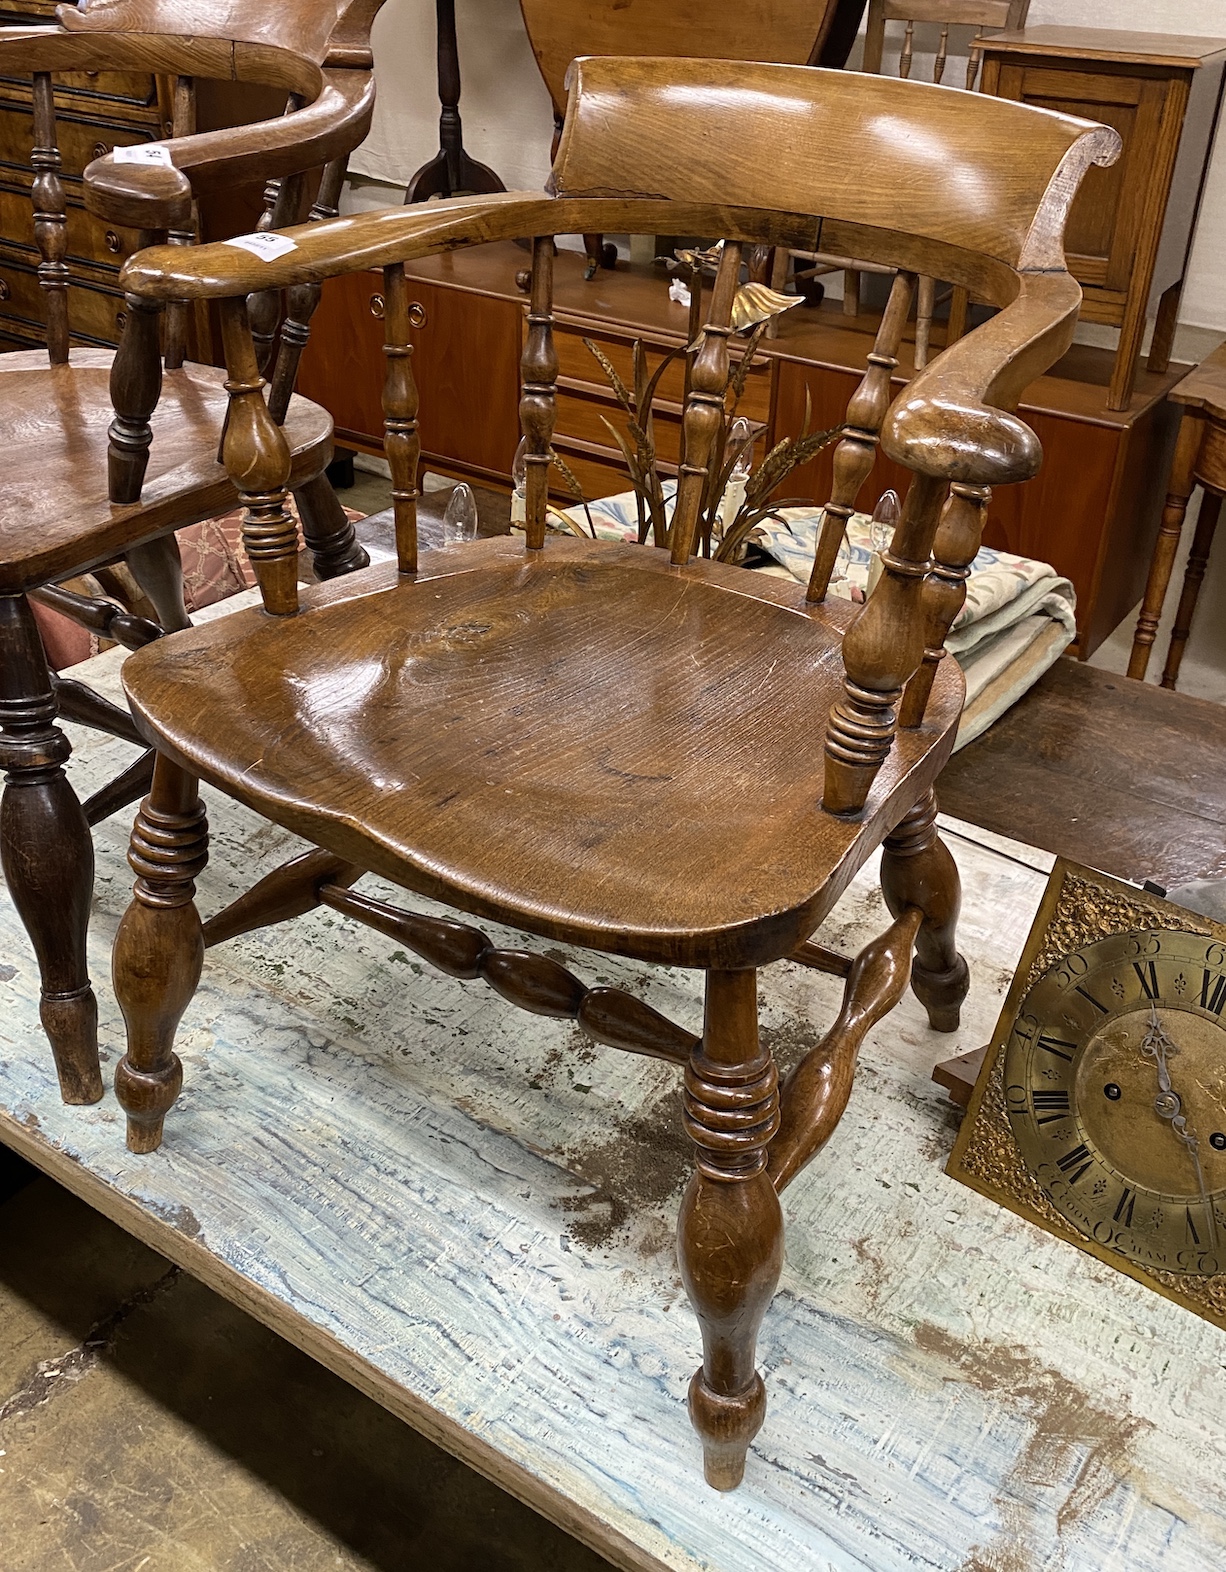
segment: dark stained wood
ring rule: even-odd
[[[21,273],[45,299],[46,349],[0,354],[0,429],[8,439],[9,476],[0,505],[0,640],[4,645],[0,749],[8,766],[0,819],[6,873],[40,964],[43,1018],[68,1102],[101,1097],[95,1006],[84,959],[93,870],[89,825],[131,801],[149,782],[151,759],[138,759],[81,807],[62,769],[70,747],[56,723],[58,693],[65,715],[139,742],[126,716],[75,686],[53,684],[25,592],[41,592],[57,609],[135,645],[188,625],[174,530],[225,511],[237,493],[217,454],[229,406],[221,372],[185,361],[196,304],[128,293],[115,317],[107,280],[87,265],[81,290],[104,302],[103,340],[122,327],[119,351],[70,348],[74,294],[66,259],[92,231],[80,218],[80,188],[112,255],[168,236],[177,252],[188,251],[199,227],[198,194],[278,177],[276,217],[297,219],[308,169],[345,155],[366,130],[374,97],[366,35],[379,0],[302,0],[290,9],[237,0],[208,10],[176,0],[98,0],[85,11],[66,5],[48,28],[0,28],[0,72],[8,82],[30,77],[32,137],[29,230],[12,225],[11,191],[4,196],[0,267],[31,238]],[[297,546],[297,529],[285,519],[283,483],[304,486],[303,514],[320,573],[365,563],[337,502],[329,510],[317,488],[332,449],[328,415],[291,394],[292,365],[281,379],[284,473],[267,474],[264,494],[253,498],[247,530],[253,557],[272,586],[284,537]],[[201,130],[196,76],[263,85],[295,112],[249,127]],[[121,558],[157,615],[158,626],[53,584]],[[138,1043],[130,1094],[149,1116],[147,1142],[160,1139],[159,1102],[140,1076],[166,1067]],[[114,146],[148,138],[165,135],[164,164],[115,163]],[[249,390],[261,414],[231,419],[227,447],[240,454],[248,432],[272,421],[258,385]],[[145,114],[112,126],[98,115],[103,86]],[[175,78],[173,112],[152,85],[153,73]],[[164,305],[171,305],[165,379],[159,350]],[[298,311],[292,336],[303,337],[309,312]],[[154,822],[147,850],[156,864],[158,827]],[[56,77],[66,114],[57,120]],[[250,470],[259,479],[261,455],[253,452]]]
[[[438,88],[440,104],[440,151],[414,174],[406,190],[405,200],[410,203],[465,194],[484,194],[504,190],[505,186],[493,170],[471,157],[464,148],[459,103],[461,91],[460,65],[456,29],[455,0],[436,0],[436,40]]]
[[[782,1216],[768,1157],[782,1120],[776,1067],[758,1035],[756,969],[789,956],[824,963],[809,938],[877,847],[893,930],[853,966],[831,1053],[841,1067],[829,1097],[822,1062],[797,1085],[778,1178],[790,1178],[834,1128],[857,1042],[905,987],[915,949],[914,987],[938,1030],[955,1030],[969,977],[956,947],[958,871],[936,834],[933,786],[952,745],[965,686],[936,649],[989,487],[1031,477],[1041,450],[1013,405],[1070,341],[1080,292],[1061,264],[1060,234],[1079,171],[1116,153],[1113,133],[958,92],[789,67],[695,60],[581,59],[553,174],[558,197],[504,194],[340,219],[292,230],[293,251],[268,264],[226,247],[153,247],[125,268],[124,286],[145,300],[218,299],[224,324],[230,401],[224,459],[246,507],[245,533],[265,604],[138,650],[123,669],[135,719],[160,759],[132,841],[138,888],[116,946],[116,985],[130,1033],[117,1088],[133,1151],[151,1151],[179,1084],[172,1035],[198,974],[202,935],[190,892],[204,849],[195,782],[202,779],[316,848],[218,920],[223,934],[321,901],[392,936],[448,973],[483,978],[518,1007],[570,1019],[612,1045],[685,1063],[684,1112],[696,1163],[678,1220],[681,1273],[702,1330],[704,1357],[689,1392],[709,1485],[734,1489],[766,1409],[755,1341],[782,1267]],[[693,553],[699,512],[726,437],[730,323],[743,249],[814,231],[817,211],[844,225],[858,253],[906,273],[879,360],[863,378],[844,464],[862,477],[873,444],[911,472],[904,511],[875,593],[860,609]],[[546,535],[545,503],[561,361],[554,331],[554,236],[610,230],[724,235],[715,287],[691,302],[676,514],[656,546]],[[397,561],[298,592],[284,507],[292,454],[261,396],[248,296],[381,266],[388,370],[382,401],[397,496]],[[520,408],[529,466],[524,534],[417,552],[417,394],[409,374],[409,259],[516,234],[534,241]],[[611,989],[593,993],[557,957],[496,947],[464,921],[410,913],[347,888],[354,869],[550,940],[706,972],[706,1013],[700,1041]],[[890,404],[887,391],[911,273],[940,271],[999,305],[1000,314],[952,346]],[[898,704],[928,654],[930,669],[900,731]],[[975,172],[976,202],[943,175],[951,159]],[[943,520],[942,583],[927,594],[934,540]],[[701,102],[705,137],[694,142],[688,105]],[[327,856],[341,861],[344,879],[319,883]],[[884,150],[879,125],[888,110],[898,143]]]
[[[56,723],[56,699],[31,608],[23,594],[0,594],[0,763],[7,772],[0,812],[0,857],[13,900],[38,957],[42,984],[41,1020],[51,1042],[65,1103],[92,1104],[103,1096],[97,1044],[97,1007],[87,971],[86,939],[93,882],[93,848],[86,819],[62,768],[72,749]]]
[[[955,755],[943,773],[938,788],[941,809],[958,817],[1136,883],[1149,879],[1166,888],[1200,878],[1226,878],[1226,709],[1219,705],[1157,688],[1062,659],[992,728]]]
[[[1205,490],[1190,552],[1160,686],[1174,690],[1194,615],[1226,489],[1226,349],[1223,345],[1170,391],[1170,401],[1184,411],[1168,484],[1167,496],[1134,638],[1128,670],[1128,676],[1144,680],[1182,535],[1189,499],[1198,484]]]

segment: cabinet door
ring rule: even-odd
[[[414,321],[412,366],[420,397],[419,423],[424,461],[482,478],[507,483],[518,438],[518,374],[520,309],[515,302],[484,297],[410,278]],[[326,282],[299,377],[298,390],[330,411],[336,424],[338,440],[376,451],[382,449],[382,391],[384,371],[383,279],[380,272],[364,272]]]
[[[1114,165],[1089,169],[1070,212],[1065,241],[1069,269],[1108,312],[1092,312],[1093,320],[1119,321],[1146,230],[1161,222],[1162,214],[1150,211],[1171,152],[1163,135],[1163,113],[1171,82],[1135,73],[1076,70],[1006,63],[1001,68],[995,94],[1037,107],[1107,123],[1120,132],[1124,152]]]

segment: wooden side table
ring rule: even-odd
[[[1128,409],[1148,314],[1157,313],[1148,369],[1161,374],[1167,370],[1187,261],[1218,116],[1226,64],[1226,40],[1055,26],[1039,26],[984,37],[983,92],[1111,124],[1123,137],[1124,153],[1114,167],[1089,171],[1071,211],[1066,234],[1067,265],[1084,289],[1082,320],[1120,327],[1120,344],[1106,403],[1109,411]]]
[[[1198,484],[1205,489],[1160,686],[1174,690],[1226,489],[1226,347],[1225,343],[1167,395],[1184,410],[1173,463],[1167,499],[1151,565],[1142,610],[1137,624],[1127,676],[1144,680],[1179,545],[1190,496]]]

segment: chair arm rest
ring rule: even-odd
[[[1028,385],[1050,368],[1070,346],[1081,300],[1081,288],[1067,272],[1019,274],[1020,287],[1015,299],[995,316],[937,356],[924,371],[918,373],[888,411],[881,433],[881,448],[890,459],[916,472],[947,481],[987,487],[1027,480],[1039,470],[1043,454],[1037,436],[1012,411]]]
[[[374,75],[365,71],[325,70],[320,95],[298,111],[262,122],[201,133],[163,143],[174,167],[117,163],[111,153],[90,163],[84,173],[86,210],[112,223],[147,230],[185,227],[189,222],[193,197],[225,186],[262,181],[312,169],[352,150],[364,137],[370,125],[375,95]]]
[[[268,262],[225,242],[193,247],[152,246],[130,259],[120,277],[125,291],[156,299],[228,298],[266,289],[278,289],[410,260],[484,242],[596,231],[656,233],[716,234],[783,246],[813,244],[818,222],[805,216],[651,199],[556,198],[537,193],[515,191],[377,210],[278,231],[280,237],[293,242],[294,249]]]

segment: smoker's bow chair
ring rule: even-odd
[[[766,1406],[754,1345],[783,1261],[779,1193],[823,1145],[843,1112],[863,1035],[913,985],[937,1029],[954,1030],[969,977],[955,946],[958,875],[935,830],[933,785],[952,747],[965,685],[942,648],[979,541],[989,487],[1033,476],[1042,457],[1034,434],[1010,411],[1024,388],[1068,347],[1081,296],[1061,253],[1064,216],[1086,166],[1116,157],[1119,138],[1106,127],[962,92],[797,67],[651,59],[577,61],[551,198],[515,193],[374,213],[290,232],[297,249],[266,268],[227,248],[151,249],[127,265],[126,287],[143,302],[206,297],[222,305],[233,404],[224,456],[247,505],[251,540],[287,542],[256,557],[266,608],[171,636],[129,657],[124,680],[140,729],[159,750],[153,784],[132,832],[135,895],[118,932],[113,975],[130,1034],[116,1082],[134,1151],[153,1151],[182,1080],[172,1037],[199,979],[204,946],[323,904],[370,924],[457,978],[481,978],[522,1008],[573,1020],[599,1043],[677,1063],[697,1165],[681,1209],[678,1253],[706,1350],[689,1395],[712,1486],[734,1488]],[[878,442],[914,475],[880,585],[861,610],[824,596],[846,513],[830,510],[807,590],[692,555],[695,522],[728,377],[728,325],[743,244],[815,244],[816,214],[838,215],[862,255],[903,269],[836,460],[846,509]],[[684,417],[685,446],[671,550],[544,535],[557,364],[551,333],[552,235],[598,229],[728,236]],[[301,592],[295,585],[283,508],[291,457],[262,395],[243,297],[262,281],[279,285],[377,266],[386,270],[386,449],[394,478],[398,562]],[[529,446],[526,542],[501,537],[416,556],[417,397],[410,374],[407,260],[465,243],[535,237],[521,410]],[[705,1026],[699,1039],[616,988],[590,987],[551,958],[494,947],[474,925],[404,912],[351,889],[365,869],[459,909],[565,943],[705,972]],[[315,844],[201,929],[192,896],[208,845],[200,779]],[[781,1087],[757,1025],[757,970],[787,956],[846,976],[845,1002],[834,1026]],[[918,375],[886,413],[898,339],[920,271],[963,282],[1002,309]],[[851,962],[810,941],[858,868],[884,843],[881,880],[894,925]]]
[[[0,759],[7,773],[0,818],[0,848],[9,888],[40,962],[43,1017],[66,1103],[92,1103],[102,1096],[95,1003],[85,957],[94,868],[90,826],[144,794],[153,768],[147,755],[81,805],[63,771],[71,749],[56,716],[142,743],[129,715],[78,682],[56,679],[48,668],[29,597],[133,648],[187,623],[174,530],[225,511],[236,498],[217,451],[228,401],[221,369],[188,362],[189,305],[170,301],[160,344],[163,302],[129,295],[120,349],[72,347],[72,239],[81,203],[111,226],[115,247],[166,238],[183,247],[195,241],[195,198],[233,185],[269,181],[263,224],[276,228],[302,218],[307,174],[324,167],[313,214],[333,217],[346,157],[368,128],[375,90],[367,35],[381,0],[296,0],[271,8],[260,0],[94,0],[87,10],[61,7],[60,25],[0,32],[0,71],[32,78],[34,132],[31,241],[45,308],[47,349],[0,354],[0,429],[13,448],[0,506]],[[292,452],[290,478],[321,577],[367,563],[323,471],[331,452],[331,420],[322,410],[290,395],[319,287],[304,283],[290,292],[270,402]],[[153,149],[167,164],[118,162],[114,153],[65,174],[57,137],[55,78],[76,90],[88,72],[152,72],[173,82],[173,136]],[[265,123],[195,134],[196,82],[204,77],[269,85],[290,94],[286,115]],[[122,557],[157,613],[157,624],[56,583]],[[275,357],[280,300],[262,287],[251,302],[266,365]]]

